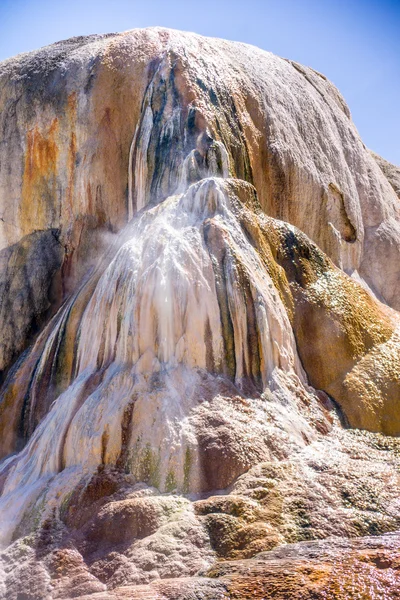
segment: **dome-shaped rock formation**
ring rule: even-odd
[[[11,600],[47,598],[125,599],[368,598],[400,598],[399,547],[400,321],[400,219],[398,169],[366,149],[336,88],[320,73],[247,45],[157,28],[72,39],[0,63],[0,311],[2,331],[0,338],[0,596]]]

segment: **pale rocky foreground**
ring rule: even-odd
[[[65,41],[0,63],[0,434],[0,597],[12,600],[99,599],[215,600],[220,599],[386,599],[400,597],[400,247],[400,170],[367,150],[360,139],[341,94],[321,73],[250,46],[158,28]]]

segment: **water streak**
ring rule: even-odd
[[[199,402],[197,390],[201,389],[202,371],[225,377],[230,371],[225,347],[227,334],[223,330],[221,293],[227,297],[235,367],[233,378],[239,390],[245,381],[251,381],[261,391],[267,388],[284,390],[285,384],[279,373],[283,371],[305,383],[288,316],[256,249],[244,231],[223,179],[208,178],[190,186],[185,193],[171,196],[158,205],[142,210],[127,227],[128,237],[98,281],[84,311],[79,328],[75,379],[66,391],[58,397],[24,449],[11,464],[5,462],[0,470],[9,469],[0,503],[0,511],[5,516],[0,533],[2,543],[8,543],[19,519],[27,509],[31,510],[43,492],[65,495],[69,479],[64,476],[63,491],[59,489],[59,473],[88,474],[105,464],[116,464],[124,452],[125,469],[130,470],[139,481],[145,472],[149,482],[163,490],[170,474],[179,490],[201,491],[201,470],[197,436],[190,415]],[[59,333],[57,326],[49,336],[37,372],[43,372]],[[131,414],[128,440],[123,448],[122,427],[126,414]],[[65,326],[69,311],[65,310],[59,324]],[[189,475],[185,461],[189,451],[191,458]],[[224,155],[219,148],[219,165]],[[215,257],[222,253],[222,262]],[[149,475],[149,460],[153,470]]]

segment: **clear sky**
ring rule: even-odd
[[[206,35],[247,42],[312,67],[323,73],[338,86],[348,103],[354,120],[366,145],[392,162],[400,166],[400,0],[69,0],[0,0],[0,60],[59,40],[78,35],[122,31],[138,27],[158,25],[195,32]]]

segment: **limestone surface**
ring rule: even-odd
[[[97,599],[327,599],[399,598],[400,464],[400,211],[397,169],[364,147],[341,95],[322,74],[248,45],[158,28],[68,40],[0,63],[0,596],[10,600]]]
[[[398,197],[400,198],[400,167],[392,164],[372,151],[371,153],[372,155],[385,175],[395,191]]]

